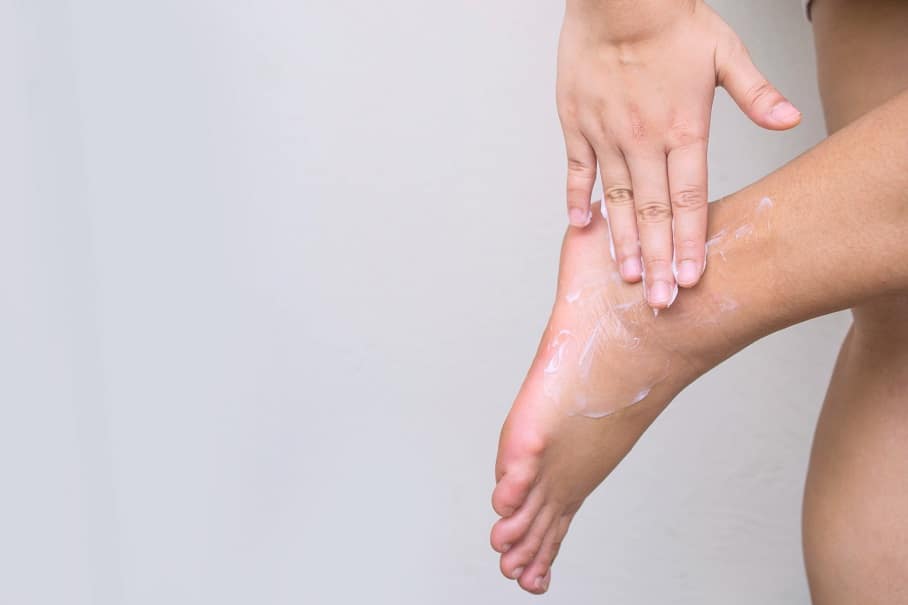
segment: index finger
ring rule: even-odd
[[[564,134],[567,154],[567,200],[569,220],[571,225],[577,227],[585,227],[591,221],[591,197],[597,174],[597,164],[596,155],[592,147],[581,132],[565,130]]]

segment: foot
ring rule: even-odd
[[[711,352],[711,341],[720,342],[722,308],[732,306],[734,302],[698,295],[695,305],[680,301],[657,317],[645,302],[641,284],[625,284],[610,257],[608,228],[597,207],[592,224],[584,229],[570,228],[563,244],[557,298],[554,309],[535,359],[503,427],[497,461],[493,508],[502,517],[491,530],[491,546],[501,554],[500,571],[531,593],[542,594],[548,589],[552,565],[572,518],[585,499],[619,463],[643,432],[678,392],[720,359]]]

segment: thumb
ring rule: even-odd
[[[785,130],[795,126],[801,121],[801,113],[772,85],[768,81],[753,63],[748,52],[741,41],[736,39],[729,49],[725,52],[723,57],[717,55],[717,73],[718,83],[726,90],[741,109],[753,122],[764,128],[775,130]]]

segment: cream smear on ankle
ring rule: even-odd
[[[771,228],[771,211],[775,205],[770,197],[764,197],[754,205],[749,217],[733,227],[724,228],[713,235],[706,243],[706,254],[704,266],[708,263],[709,258],[713,255],[717,255],[723,262],[727,262],[726,254],[731,243],[739,240],[743,240],[766,231]]]
[[[568,415],[601,418],[645,400],[653,388],[669,376],[671,367],[664,349],[649,337],[652,319],[647,317],[651,310],[641,293],[641,288],[623,283],[616,269],[609,276],[597,278],[567,292],[564,297],[570,317],[579,322],[566,329],[549,328],[553,332],[546,346],[547,362],[543,370],[544,391],[555,403],[565,406]],[[747,245],[748,240],[770,228],[770,212],[774,206],[772,200],[767,197],[759,200],[745,219],[714,234],[706,244],[708,258],[714,255],[726,262],[736,246]],[[723,315],[734,312],[740,307],[739,302],[727,295],[717,292],[703,308],[694,308],[683,311],[684,320],[704,324],[718,323]],[[632,375],[617,368],[632,368]],[[602,215],[608,218],[603,204]]]

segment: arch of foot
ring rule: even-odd
[[[570,323],[560,324],[556,315],[548,329],[544,373],[544,392],[570,415],[600,418],[643,400],[654,386],[668,375],[671,368],[664,355],[653,355],[656,343],[650,336],[646,316],[652,317],[650,309],[642,299],[639,287],[625,285],[616,271],[612,276],[583,284],[565,295]],[[632,374],[618,368],[633,368]],[[613,374],[603,368],[615,368]]]

